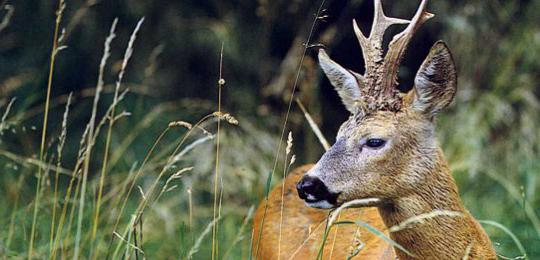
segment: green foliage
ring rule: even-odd
[[[7,13],[6,4],[15,8],[0,34],[0,206],[0,257],[26,258],[37,186],[41,186],[34,250],[34,257],[47,259],[51,254],[50,231],[58,228],[64,205],[65,218],[56,256],[71,258],[76,242],[77,221],[81,216],[81,256],[100,258],[117,251],[117,255],[153,259],[188,258],[191,250],[194,259],[208,259],[211,255],[211,237],[203,233],[212,224],[216,116],[207,117],[198,128],[193,124],[217,109],[217,89],[219,48],[224,42],[224,108],[238,119],[239,125],[222,124],[220,164],[223,209],[218,226],[219,256],[229,259],[247,259],[250,253],[250,208],[260,202],[279,178],[270,179],[280,128],[280,115],[286,108],[282,96],[288,97],[291,80],[274,96],[268,86],[282,75],[281,62],[295,45],[295,38],[304,39],[318,4],[311,1],[89,1],[68,1],[61,26],[66,31],[60,44],[68,47],[58,53],[53,81],[45,153],[40,162],[40,143],[50,51],[55,19],[56,1],[1,1],[0,22]],[[438,118],[439,138],[452,167],[466,206],[476,217],[502,224],[515,235],[509,236],[505,229],[486,228],[501,255],[514,258],[526,252],[531,260],[540,254],[540,87],[540,32],[538,28],[540,1],[475,1],[432,1],[429,9],[438,16],[427,25],[407,57],[409,61],[403,71],[404,83],[411,78],[433,41],[440,38],[448,42],[459,68],[459,91],[455,104]],[[327,1],[327,23],[319,23],[314,41],[322,41],[354,67],[361,67],[360,51],[352,37],[351,18],[365,17],[370,1]],[[87,144],[83,137],[91,112],[103,43],[115,16],[119,18],[116,38],[111,47],[112,54],[104,72],[105,86],[97,110],[97,122],[104,120],[103,129],[97,135],[89,165],[84,214],[78,215],[81,187],[79,160]],[[307,81],[311,75],[307,64],[301,76],[300,96],[311,98],[306,103],[313,115],[327,137],[335,136],[336,128],[347,115],[325,80]],[[107,138],[107,111],[113,102],[114,84],[120,70],[125,46],[138,19],[144,15],[145,19],[121,88],[130,90],[115,107],[118,118],[113,125],[97,233],[92,240],[92,227]],[[295,152],[302,161],[312,162],[322,151],[298,111],[294,111],[289,125],[295,136]],[[414,3],[410,1],[393,1],[386,4],[387,12],[404,16]],[[70,91],[74,91],[65,127],[62,123],[66,103]],[[330,41],[319,36],[333,26],[340,30]],[[43,183],[37,184],[38,166],[43,168]],[[55,176],[58,171],[58,196],[54,196]],[[177,120],[191,122],[192,132]],[[192,171],[176,174],[187,167],[194,167]],[[306,59],[306,64],[313,63],[311,52]],[[71,196],[65,197],[71,182]],[[58,149],[63,139],[66,132],[63,149]],[[56,220],[51,218],[56,204]],[[515,246],[518,238],[523,248]]]

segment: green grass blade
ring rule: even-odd
[[[512,238],[512,239],[516,245],[523,256],[523,259],[529,259],[524,247],[516,235],[509,229],[503,225],[497,222],[489,220],[478,220],[481,224],[493,226],[503,231]]]

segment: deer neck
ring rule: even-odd
[[[427,178],[419,188],[406,196],[394,200],[389,203],[379,207],[380,214],[389,230],[391,238],[410,252],[412,256],[396,248],[396,253],[399,259],[448,259],[460,258],[464,255],[471,241],[467,231],[471,229],[471,217],[462,205],[456,184],[451,175],[447,164],[440,150],[436,154],[436,160],[431,169],[426,169],[429,173],[424,173]],[[412,221],[421,217],[424,221]]]

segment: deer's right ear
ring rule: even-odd
[[[320,49],[318,56],[320,65],[330,82],[334,87],[338,93],[341,98],[343,103],[347,109],[352,113],[356,113],[358,109],[357,102],[360,98],[360,87],[357,79],[353,72],[344,68],[332,60],[330,58],[323,49]]]

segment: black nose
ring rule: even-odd
[[[296,187],[300,198],[308,202],[316,202],[320,201],[325,200],[332,204],[335,204],[337,198],[337,194],[331,193],[323,182],[319,178],[305,175],[297,184]]]

